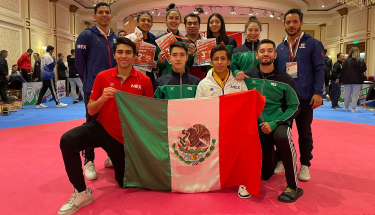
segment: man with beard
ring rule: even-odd
[[[311,164],[313,145],[312,133],[311,126],[313,118],[313,110],[321,106],[324,81],[324,72],[325,68],[324,59],[325,54],[322,43],[305,33],[300,31],[303,24],[303,15],[299,9],[291,9],[284,15],[284,24],[287,35],[279,45],[276,50],[278,54],[277,62],[280,69],[286,71],[293,78],[298,90],[298,97],[300,101],[301,109],[300,113],[296,118],[296,125],[298,130],[301,167],[299,175],[299,179],[305,181],[309,181],[310,177],[309,168]],[[284,171],[283,163],[279,162],[275,170],[275,175]]]
[[[298,184],[297,174],[296,155],[294,144],[292,140],[291,127],[293,119],[298,115],[300,108],[298,97],[296,91],[297,90],[293,80],[285,71],[281,70],[274,61],[277,57],[277,53],[275,53],[275,43],[267,38],[259,42],[257,50],[256,57],[259,62],[258,66],[250,70],[246,70],[237,74],[235,79],[240,80],[244,79],[248,89],[257,89],[262,95],[266,97],[266,103],[261,115],[258,120],[260,138],[262,149],[262,159],[261,180],[269,180],[274,173],[274,170],[278,160],[275,154],[274,145],[278,148],[281,159],[285,166],[285,175],[287,183],[287,187],[278,198],[279,201],[287,203],[295,202],[303,193],[303,189],[297,188]]]
[[[117,65],[112,49],[112,48],[118,37],[110,30],[109,25],[113,17],[111,10],[108,4],[101,2],[95,5],[93,18],[97,21],[97,24],[90,28],[84,30],[77,39],[76,46],[75,65],[78,72],[83,81],[84,100],[86,109],[86,122],[95,122],[99,114],[90,115],[88,112],[87,106],[90,99],[92,88],[95,80],[99,72],[113,68]],[[94,149],[86,149],[83,154],[85,158],[84,164],[85,166],[84,170],[86,179],[91,180],[97,179],[97,174],[95,168],[94,160],[95,158]],[[104,167],[113,167],[111,160],[108,156],[104,163]]]

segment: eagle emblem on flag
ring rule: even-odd
[[[200,124],[196,124],[192,126],[192,127],[182,131],[181,133],[183,136],[179,138],[179,142],[172,144],[172,149],[174,153],[179,159],[182,162],[188,165],[197,165],[201,162],[205,161],[211,154],[215,148],[215,144],[217,144],[216,139],[211,139],[210,131],[206,127],[205,125]]]

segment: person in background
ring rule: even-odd
[[[157,39],[169,33],[173,33],[173,34],[177,41],[184,42],[182,43],[187,43],[189,39],[185,37],[180,33],[178,29],[181,22],[181,15],[179,11],[175,6],[177,6],[173,3],[171,3],[166,9],[167,12],[165,21],[167,26],[167,31],[163,34],[159,35],[156,39]],[[172,71],[172,67],[170,63],[167,62],[164,52],[158,47],[157,48],[155,55],[157,58],[158,71],[159,76],[162,76],[168,74]],[[193,63],[194,55],[196,51],[194,44],[189,43],[191,44],[186,45],[188,46],[188,61],[186,61],[186,68],[189,68]]]
[[[126,31],[125,30],[121,30],[118,32],[118,36],[121,37],[125,37],[126,35]]]
[[[259,41],[260,34],[262,30],[262,26],[259,20],[255,16],[251,16],[248,21],[245,25],[245,33],[247,38],[244,44],[236,48],[234,48],[230,67],[233,73],[236,74],[240,71],[252,69],[258,65],[258,61],[255,56],[256,51],[257,53],[257,48]]]
[[[342,65],[345,60],[345,55],[342,53],[338,53],[337,56],[337,61],[333,66],[332,73],[330,77],[332,87],[331,100],[332,104],[331,108],[337,109],[341,109],[342,108],[338,105],[338,101],[340,97],[341,91],[341,85],[342,79],[341,75]]]
[[[44,95],[46,93],[47,89],[50,89],[50,91],[55,102],[57,108],[62,108],[67,106],[69,105],[60,102],[57,95],[56,91],[55,78],[55,74],[54,69],[56,65],[56,61],[54,51],[54,47],[49,45],[46,49],[46,53],[42,56],[41,63],[41,78],[43,82],[43,84],[39,94],[38,100],[36,104],[36,108],[39,109],[47,108],[49,107],[41,103]]]
[[[41,82],[41,62],[39,53],[35,53],[34,52],[33,57],[35,61],[33,69],[32,80],[35,82]]]
[[[157,79],[154,84],[154,97],[160,99],[172,99],[193,98],[195,97],[197,85],[200,83],[200,79],[188,73],[188,69],[184,66],[188,60],[188,50],[187,45],[179,41],[176,41],[170,45],[170,50],[172,71],[169,73]]]
[[[31,60],[30,58],[33,52],[33,50],[32,49],[28,49],[26,53],[22,54],[17,63],[18,66],[22,73],[22,75],[27,82],[30,82],[31,80],[31,71],[32,69],[31,64]]]
[[[360,57],[359,49],[353,46],[349,52],[349,56],[344,62],[342,66],[341,74],[342,78],[342,83],[345,87],[345,99],[344,101],[345,111],[349,111],[349,106],[351,100],[352,102],[351,104],[352,108],[351,112],[355,113],[359,111],[356,109],[359,96],[364,79],[363,80],[363,75],[367,68],[366,63]]]
[[[57,66],[58,74],[58,78],[59,80],[63,80],[65,83],[66,96],[67,95],[69,95],[68,90],[68,86],[67,81],[68,83],[66,72],[67,68],[64,62],[64,55],[61,53],[59,53],[58,56]]]
[[[12,103],[9,99],[6,92],[7,88],[7,84],[10,78],[8,72],[8,66],[7,61],[6,59],[8,55],[8,51],[4,50],[1,50],[0,53],[0,96],[3,102],[4,103],[8,104]]]
[[[79,90],[79,95],[81,95],[83,99],[84,96],[83,91],[83,85],[78,73],[78,72],[75,66],[75,49],[72,49],[71,52],[71,57],[67,59],[69,74],[69,80],[71,88],[71,95],[73,100],[73,104],[79,103],[78,102],[76,98],[76,86],[78,86]]]
[[[327,100],[330,100],[331,91],[329,83],[330,77],[332,70],[332,60],[327,54],[327,49],[324,49],[325,61],[324,82],[325,80],[326,96]]]
[[[218,13],[214,13],[209,16],[207,23],[207,39],[214,38],[216,38],[217,45],[221,44],[221,43],[225,44],[230,52],[232,53],[233,49],[237,47],[237,43],[235,39],[233,37],[227,36],[224,19],[222,15]]]
[[[12,67],[11,71],[10,69],[10,73],[9,78],[10,76],[9,82],[7,88],[10,89],[22,89],[22,85],[23,83],[27,83],[26,81],[18,71],[18,65],[16,64],[15,63]]]

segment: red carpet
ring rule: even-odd
[[[277,201],[277,197],[286,186],[284,174],[276,175],[266,182],[262,182],[260,196],[247,199],[239,199],[236,187],[216,192],[195,194],[179,194],[137,189],[120,189],[115,182],[113,169],[104,168],[103,163],[106,155],[102,149],[96,149],[96,167],[99,179],[92,182],[87,182],[88,186],[92,187],[95,200],[92,204],[80,210],[78,214],[190,214],[362,214],[375,214],[375,166],[372,159],[375,149],[374,138],[375,126],[314,119],[313,128],[315,148],[313,152],[314,156],[311,170],[312,180],[308,182],[301,182],[300,187],[304,189],[305,193],[295,204],[285,204]],[[70,121],[0,130],[1,142],[0,159],[0,202],[1,214],[56,214],[58,210],[71,196],[73,189],[66,175],[59,147],[59,140],[62,134],[69,129],[82,124],[84,120]],[[295,129],[293,141],[297,142],[297,137]]]

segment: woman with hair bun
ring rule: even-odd
[[[262,26],[258,19],[254,16],[251,16],[248,21],[245,25],[245,33],[247,38],[244,44],[234,49],[232,54],[231,66],[230,66],[235,76],[239,71],[249,70],[257,66],[259,61],[256,58],[255,53],[257,52],[257,48],[259,41],[260,32],[262,31]]]
[[[216,41],[217,45],[221,44],[225,44],[229,51],[232,52],[234,48],[238,47],[237,46],[237,42],[233,37],[227,36],[226,32],[224,19],[221,14],[217,13],[214,13],[209,16],[207,24],[207,39],[214,38],[216,38]]]
[[[175,6],[177,6],[173,3],[171,3],[166,9],[167,12],[165,21],[167,26],[167,31],[156,38],[157,39],[169,33],[173,33],[177,41],[187,43],[189,39],[185,37],[180,33],[178,29],[181,22],[181,15],[179,11]],[[159,47],[158,47],[156,51],[156,55],[158,59],[157,61],[159,73],[160,76],[170,73],[172,70],[172,66],[166,61],[164,51],[163,53]],[[194,58],[194,54],[196,50],[194,44],[188,44],[188,52],[189,58],[185,66],[188,68],[188,67],[192,66]]]

